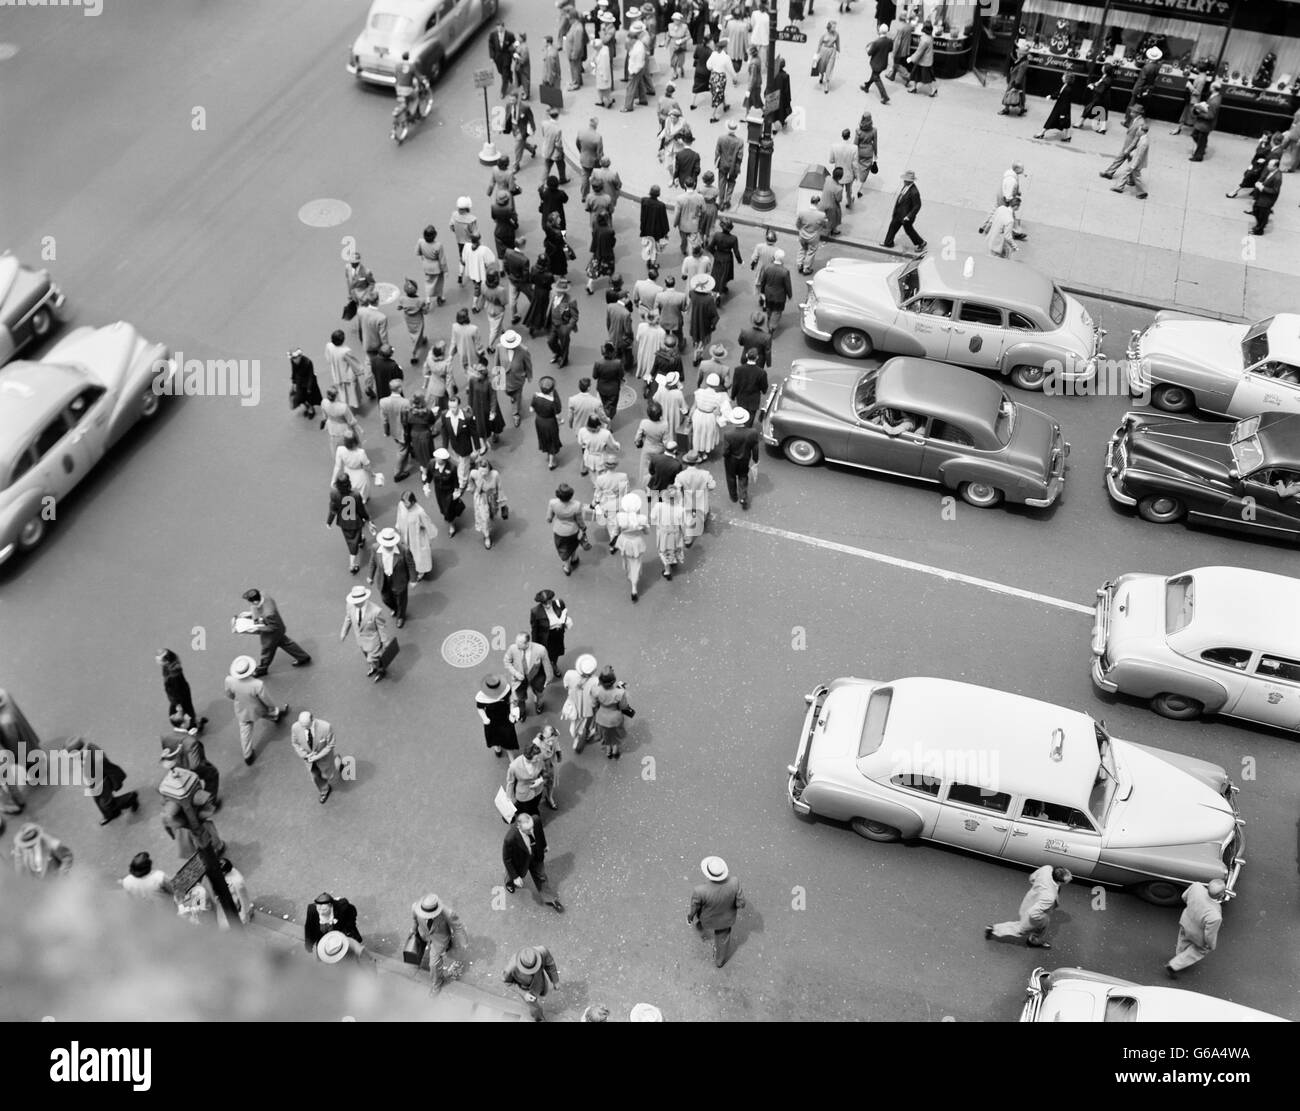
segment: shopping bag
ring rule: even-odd
[[[498,790],[494,800],[494,804],[503,821],[508,824],[512,821],[517,811],[517,807],[511,801],[507,795],[503,785]]]

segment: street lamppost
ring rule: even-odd
[[[776,207],[776,199],[771,187],[771,166],[774,147],[772,135],[772,112],[768,102],[769,92],[775,69],[775,46],[777,34],[777,0],[768,0],[769,26],[766,63],[768,78],[760,120],[751,113],[747,120],[749,157],[747,163],[746,182],[741,201],[758,211],[770,211]]]

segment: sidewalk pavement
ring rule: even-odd
[[[1147,200],[1109,191],[1113,183],[1097,176],[1123,143],[1122,118],[1113,113],[1107,135],[1076,128],[1070,143],[1033,138],[1051,108],[1048,99],[1031,98],[1024,118],[998,115],[1004,83],[996,74],[984,88],[973,74],[939,84],[937,98],[908,94],[903,84],[885,83],[892,100],[887,106],[858,88],[868,72],[864,49],[873,34],[872,20],[859,11],[838,19],[844,47],[827,94],[808,73],[822,20],[804,20],[808,44],[777,43],[791,76],[794,111],[788,132],[776,132],[771,183],[778,207],[766,214],[738,204],[729,213],[738,224],[769,226],[793,234],[797,186],[809,164],[828,165],[830,147],[843,128],[854,128],[863,110],[871,111],[880,136],[879,170],[843,222],[840,236],[823,244],[819,259],[832,257],[838,245],[874,248],[882,255],[902,255],[880,247],[903,169],[914,170],[924,205],[916,226],[931,250],[980,255],[987,248],[977,229],[991,209],[1004,171],[1017,159],[1026,166],[1021,214],[1028,236],[1015,257],[1047,272],[1070,291],[1240,320],[1254,320],[1300,303],[1300,175],[1287,175],[1266,236],[1250,237],[1249,197],[1225,198],[1249,163],[1255,141],[1222,133],[1212,135],[1205,162],[1190,163],[1191,135],[1170,136],[1171,124],[1153,120]],[[669,207],[680,191],[668,187],[669,172],[653,158],[658,126],[654,104],[621,114],[625,86],[616,80],[616,108],[598,108],[593,77],[586,75],[582,90],[566,93],[561,119],[570,160],[577,162],[572,138],[594,115],[604,138],[606,152],[634,201],[657,182]],[[729,112],[710,124],[708,93],[690,110],[691,71],[674,92],[694,132],[703,170],[711,167],[715,143],[729,119],[739,119],[744,136],[743,85],[729,87]],[[667,57],[661,47],[655,85],[660,96],[668,82]],[[549,6],[540,5],[530,17],[542,33]],[[744,169],[735,193],[738,202],[744,183]]]

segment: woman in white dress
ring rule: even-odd
[[[717,447],[720,441],[720,426],[730,409],[729,400],[721,390],[721,377],[715,373],[709,373],[700,387],[695,391],[690,417],[690,426],[692,450],[703,458],[707,458]]]
[[[629,478],[626,473],[611,468],[594,475],[593,483],[594,491],[592,500],[595,524],[605,528],[609,539],[609,549],[611,554],[615,553],[618,533],[617,521],[621,500],[630,490]]]
[[[689,410],[682,387],[680,374],[674,371],[668,374],[655,394],[653,399],[662,409],[670,438],[680,438],[690,429]]]
[[[348,434],[337,449],[331,483],[338,479],[340,474],[346,473],[351,483],[352,490],[366,503],[369,499],[372,481],[371,462],[367,454],[361,446],[355,434]]]
[[[662,574],[665,579],[671,580],[674,567],[684,561],[685,537],[685,515],[681,500],[680,492],[676,486],[670,486],[660,492],[660,496],[651,509],[649,517],[656,530],[657,549],[663,566]]]
[[[636,493],[629,493],[622,498],[616,518],[618,533],[615,546],[622,556],[623,564],[631,587],[630,596],[634,604],[639,598],[638,589],[643,557],[647,546],[646,537],[650,527],[649,520],[644,510],[641,496]]]

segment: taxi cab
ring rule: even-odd
[[[1030,974],[1026,997],[1020,1017],[1020,1022],[1282,1022],[1284,1018],[1200,993],[1162,986],[1144,986],[1125,980],[1078,968],[1062,968],[1049,972],[1040,966]]]
[[[369,9],[364,27],[351,48],[347,71],[361,81],[374,84],[394,86],[396,65],[405,51],[432,84],[436,82],[453,54],[468,42],[483,24],[497,15],[499,0],[374,0]]]
[[[1245,568],[1202,567],[1169,577],[1144,573],[1124,574],[1097,589],[1091,644],[1093,681],[1101,690],[1147,699],[1156,712],[1179,721],[1213,713],[1300,732],[1300,598],[1300,579]]]
[[[819,686],[805,697],[809,706],[794,764],[789,766],[788,797],[796,815],[841,821],[872,841],[928,840],[1032,868],[1046,864],[1066,866],[1076,878],[1128,889],[1157,905],[1178,905],[1187,883],[1225,880],[1231,898],[1244,861],[1244,833],[1233,799],[1236,789],[1222,766],[1116,738],[1089,715],[1017,695],[939,678],[914,677],[885,682],[847,677]]]

